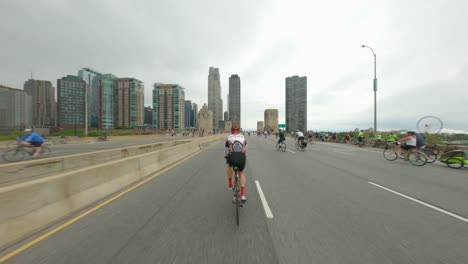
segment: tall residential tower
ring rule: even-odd
[[[307,77],[292,76],[287,78],[285,83],[286,87],[285,89],[286,93],[286,131],[294,131],[299,130],[303,132],[307,130]]]
[[[208,110],[212,112],[213,116],[213,129],[218,129],[219,121],[223,121],[223,106],[221,96],[221,87],[219,69],[217,68],[211,67],[209,68],[208,85]]]
[[[56,127],[56,110],[57,110],[55,98],[55,89],[50,81],[28,79],[25,83],[24,86],[24,91],[32,97],[32,101],[33,117],[32,116],[33,125],[39,127]]]
[[[228,115],[232,125],[236,125],[240,127],[241,127],[241,83],[240,78],[237,74],[233,74],[229,79],[229,113]]]

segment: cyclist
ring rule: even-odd
[[[283,130],[281,129],[280,128],[279,134],[278,145],[285,141],[285,135]]]
[[[233,186],[232,180],[233,170],[233,166],[237,166],[239,169],[240,182],[241,190],[241,200],[244,204],[246,202],[245,189],[245,183],[246,183],[244,170],[246,161],[246,157],[247,143],[243,135],[239,133],[240,129],[237,125],[233,125],[231,129],[232,134],[228,136],[225,145],[226,149],[225,156],[227,165],[228,187],[229,190],[232,190]]]
[[[360,130],[358,134],[358,140],[359,144],[363,144],[363,140],[364,136],[362,130]]]
[[[415,136],[415,132],[411,131],[407,132],[407,134],[408,135],[401,140],[402,145],[399,147],[402,149],[406,152],[405,158],[408,159],[409,153],[409,152],[417,147],[417,141]]]
[[[350,133],[346,133],[345,138],[346,142],[348,143],[350,140]]]
[[[303,132],[302,132],[299,130],[298,129],[296,133],[297,141],[301,146],[303,144],[304,136]]]
[[[313,132],[312,131],[308,131],[307,134],[309,144],[310,143],[313,141]]]
[[[337,135],[335,132],[332,136],[332,141],[336,141],[337,137]]]
[[[388,141],[393,143],[397,141],[398,139],[397,135],[396,135],[392,132],[391,131],[387,138]]]
[[[35,151],[33,155],[33,157],[38,157],[41,151],[41,146],[44,140],[42,136],[41,136],[37,133],[32,131],[32,129],[26,129],[24,130],[25,134],[22,137],[17,140],[22,146],[29,147],[33,147]]]

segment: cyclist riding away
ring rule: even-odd
[[[350,133],[346,133],[345,138],[346,142],[349,142],[350,140]]]
[[[298,129],[296,133],[297,141],[301,146],[303,144],[304,136],[304,134],[299,130]]]
[[[22,137],[17,140],[22,146],[29,147],[33,147],[35,151],[33,155],[33,157],[38,157],[41,152],[41,146],[44,140],[38,133],[32,131],[32,129],[26,129],[24,130],[25,134]]]
[[[231,191],[233,187],[232,179],[233,171],[233,166],[237,166],[239,169],[240,182],[241,190],[241,200],[244,204],[246,202],[245,189],[245,183],[246,183],[244,170],[246,161],[246,157],[247,143],[243,135],[239,133],[240,129],[237,125],[233,125],[231,129],[232,134],[228,136],[225,145],[226,149],[225,156],[227,165],[228,187]]]
[[[281,129],[280,128],[279,134],[278,145],[285,141],[285,135],[283,130]]]

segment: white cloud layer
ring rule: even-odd
[[[281,124],[284,120],[285,77],[295,75],[308,76],[308,129],[346,130],[373,127],[373,56],[369,50],[361,48],[362,43],[371,46],[377,54],[378,100],[378,129],[414,128],[419,118],[429,115],[439,116],[447,128],[468,130],[467,84],[468,78],[468,37],[466,33],[468,1],[460,0],[444,1],[440,0],[418,1],[389,0],[385,1],[358,0],[354,1],[221,1],[217,0],[195,1],[148,0],[126,1],[17,0],[0,2],[2,47],[0,51],[0,84],[21,88],[32,70],[35,78],[54,81],[68,74],[76,74],[80,67],[89,67],[121,77],[135,77],[145,82],[145,103],[151,105],[151,93],[153,82],[177,83],[185,87],[187,98],[201,105],[207,102],[207,85],[208,67],[220,67],[223,101],[226,109],[229,75],[239,74],[242,84],[242,125],[247,128],[256,128],[256,120],[262,120],[265,108],[278,108]]]

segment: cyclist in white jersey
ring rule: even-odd
[[[231,191],[233,186],[232,180],[233,172],[233,166],[237,166],[239,169],[240,182],[241,190],[241,200],[244,204],[246,202],[245,189],[245,183],[246,183],[244,170],[246,161],[246,157],[247,143],[243,135],[239,133],[240,129],[237,125],[233,125],[231,129],[232,134],[228,136],[225,145],[226,149],[225,156],[227,165],[228,187]]]
[[[302,145],[304,139],[304,135],[303,132],[302,132],[299,130],[297,130],[296,135],[298,143]]]

